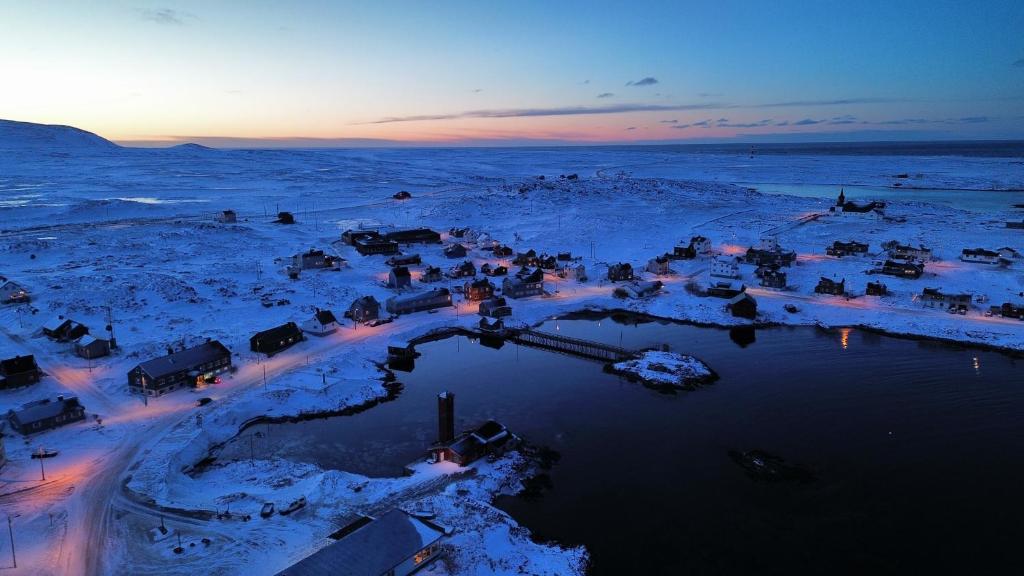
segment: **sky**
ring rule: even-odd
[[[377,144],[510,145],[559,143],[752,142],[1024,138],[1024,4],[1021,0],[755,1],[419,1],[177,2],[0,0],[0,118],[80,127],[124,144],[159,145],[194,142],[212,145],[322,146]]]

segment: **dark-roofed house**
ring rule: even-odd
[[[511,315],[512,311],[504,297],[494,297],[481,301],[479,304],[478,313],[482,316],[497,318],[505,317]]]
[[[522,276],[510,277],[506,277],[502,283],[502,292],[503,296],[515,299],[543,295],[543,271],[538,268],[532,272]]]
[[[888,294],[887,290],[887,286],[883,283],[879,282],[868,282],[866,288],[866,295],[873,296],[884,296]]]
[[[269,356],[278,353],[299,342],[304,339],[303,333],[299,327],[295,322],[288,322],[282,325],[266,330],[257,333],[250,338],[250,347],[251,351],[265,354]]]
[[[847,242],[839,241],[834,241],[832,245],[826,248],[826,254],[832,256],[840,257],[859,254],[863,254],[867,253],[869,246],[866,244],[854,241]]]
[[[742,282],[734,281],[713,281],[708,287],[706,291],[708,296],[722,298],[730,299],[741,293],[745,292],[746,288]]]
[[[904,262],[891,260],[887,260],[878,271],[883,274],[905,278],[915,279],[920,278],[924,271],[924,264],[911,261]]]
[[[404,266],[417,265],[422,263],[422,257],[418,254],[408,254],[406,255],[396,255],[386,261],[389,266]]]
[[[745,292],[735,296],[729,300],[726,306],[733,316],[752,320],[756,318],[757,310],[757,305],[756,300]]]
[[[412,244],[416,243],[429,244],[434,244],[441,243],[441,237],[439,233],[428,228],[419,228],[415,229],[399,230],[386,233],[384,237],[389,240],[402,244]]]
[[[883,244],[882,248],[889,251],[892,258],[902,260],[918,260],[922,262],[929,261],[932,257],[932,250],[921,245],[917,247],[901,244],[895,241],[890,241]]]
[[[788,280],[787,273],[775,268],[769,268],[764,270],[763,270],[760,276],[760,282],[761,286],[766,287],[780,289],[786,289]]]
[[[102,357],[110,354],[111,350],[111,344],[110,340],[96,337],[88,334],[82,336],[75,342],[74,349],[76,354],[80,357],[89,359]]]
[[[629,281],[634,279],[634,273],[631,264],[627,263],[619,263],[609,266],[607,276],[610,281]]]
[[[419,570],[443,554],[440,543],[446,532],[440,526],[393,508],[376,519],[358,521],[345,530],[344,536],[288,568],[278,572],[276,576],[407,576]]]
[[[442,270],[438,267],[432,266],[428,266],[424,271],[420,279],[421,282],[426,283],[439,282],[443,280],[444,278]]]
[[[495,285],[485,278],[478,280],[466,282],[464,286],[464,294],[467,300],[472,301],[480,301],[490,298],[494,295]]]
[[[356,322],[367,322],[378,319],[380,315],[380,303],[372,296],[363,296],[354,301],[353,303],[345,314],[349,318]]]
[[[308,333],[318,336],[325,336],[338,330],[340,326],[333,312],[329,310],[316,309],[315,314],[301,325],[302,331]]]
[[[397,296],[388,299],[385,304],[387,311],[392,314],[403,314],[451,306],[452,304],[452,298],[448,289],[444,288],[438,288],[424,292],[419,292]]]
[[[33,355],[27,355],[23,356],[17,356],[0,361],[0,388],[6,389],[27,386],[39,382],[42,374],[37,364]]]
[[[536,252],[534,249],[527,250],[529,251],[517,253],[512,262],[513,265],[520,266],[535,266],[539,263]]]
[[[45,324],[42,328],[43,334],[52,339],[60,341],[64,341],[75,340],[88,333],[89,329],[84,325],[63,316],[58,316]]]
[[[973,249],[963,249],[960,258],[963,262],[968,262],[990,264],[999,264],[1002,259],[1000,253],[996,251],[992,251],[981,248],[977,248]]]
[[[643,298],[655,295],[663,288],[663,283],[657,279],[653,281],[635,281],[615,289],[615,294],[635,299]]]
[[[458,265],[451,268],[448,273],[448,276],[452,278],[457,278],[474,277],[477,271],[475,266],[470,260],[466,260]]]
[[[0,278],[0,304],[13,304],[30,302],[30,294],[24,287],[14,282]]]
[[[450,461],[462,466],[466,466],[484,456],[502,453],[514,437],[505,426],[493,420],[489,420],[482,425],[468,434],[463,434],[452,442],[440,445],[432,449],[436,461]]]
[[[459,258],[465,258],[467,254],[466,248],[461,244],[456,243],[445,247],[444,251],[444,255],[448,258],[452,259]]]
[[[707,254],[711,252],[712,248],[710,240],[706,237],[698,235],[698,236],[691,237],[689,245],[695,254]]]
[[[411,276],[407,267],[403,266],[396,266],[390,270],[388,278],[387,287],[394,289],[401,289],[411,287]]]
[[[348,230],[342,234],[342,241],[351,245],[362,255],[387,254],[396,254],[400,251],[398,243],[381,236],[378,232],[370,230]]]
[[[231,367],[231,353],[220,341],[212,340],[202,344],[141,363],[128,372],[129,392],[140,393],[152,396],[158,396],[187,385],[194,386],[201,380],[227,370]]]
[[[956,294],[945,293],[938,289],[932,288],[924,288],[919,299],[927,305],[934,305],[938,304],[958,306],[961,305],[969,306],[972,302],[972,298],[971,294],[965,293],[954,293]]]
[[[311,248],[309,251],[295,255],[292,259],[292,265],[301,269],[319,269],[332,267],[334,263],[334,259],[331,255],[327,254],[322,250],[316,250]]]
[[[36,433],[55,428],[85,419],[85,411],[77,397],[69,397],[59,396],[54,400],[44,399],[28,403],[17,410],[10,410],[6,416],[13,429],[24,435]]]
[[[838,281],[838,282],[828,278],[821,277],[815,288],[814,293],[841,296],[845,294],[845,280]]]

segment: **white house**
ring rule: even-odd
[[[1004,247],[997,250],[1000,256],[1000,257],[1009,260],[1019,258],[1021,256],[1019,252],[1013,248],[1009,247]]]
[[[709,239],[703,236],[693,236],[690,241],[690,246],[694,249],[697,254],[708,254],[713,250]]]
[[[735,258],[730,256],[716,256],[711,263],[710,275],[714,277],[730,278],[737,279],[741,277],[739,266]]]
[[[963,249],[960,258],[963,262],[968,262],[988,264],[998,264],[1000,261],[1000,253],[980,248],[974,249]]]
[[[302,331],[318,336],[325,336],[338,330],[340,326],[332,311],[318,309],[312,317],[301,324]]]
[[[661,256],[650,259],[647,264],[646,269],[649,272],[656,275],[665,275],[670,273],[669,260],[666,256]]]

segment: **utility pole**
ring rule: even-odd
[[[263,368],[263,378],[265,389],[266,391],[267,387],[266,366],[264,363]]]
[[[44,481],[46,480],[45,474],[44,463],[45,458],[44,457],[44,450],[42,446],[39,447],[38,454],[40,463],[41,471],[41,480]]]
[[[251,467],[255,467],[254,460],[254,436],[250,434],[250,459]]]
[[[13,535],[12,520],[11,516],[9,514],[7,518],[8,521],[10,541],[11,545],[11,551],[13,566],[15,568],[17,568],[16,556],[15,551],[15,544]]]

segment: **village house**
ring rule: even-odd
[[[479,315],[487,317],[498,318],[510,316],[512,312],[511,308],[504,297],[493,297],[480,301],[478,311]]]
[[[738,263],[734,257],[726,256],[717,256],[711,260],[710,276],[715,277],[737,279],[741,277]]]
[[[620,290],[623,296],[635,299],[639,299],[655,295],[664,287],[662,281],[636,281],[616,289],[617,294]]]
[[[513,252],[512,248],[506,245],[500,246],[495,246],[492,250],[495,256],[499,258],[506,258],[512,256]]]
[[[467,281],[464,285],[464,294],[466,299],[470,301],[479,301],[489,299],[494,295],[495,285],[485,278],[474,281]]]
[[[282,325],[256,333],[250,339],[250,350],[254,352],[261,353],[271,356],[278,353],[305,339],[302,332],[296,322],[288,322]]]
[[[578,282],[586,282],[588,279],[585,266],[581,263],[576,265],[567,265],[558,270],[557,274],[560,278],[567,279],[574,279]]]
[[[757,312],[757,304],[755,299],[745,292],[733,296],[727,303],[726,307],[734,317],[744,318],[752,320],[756,318]]]
[[[66,397],[60,395],[54,401],[48,398],[27,403],[17,410],[8,410],[7,419],[13,429],[22,434],[27,435],[52,429],[85,419],[85,410],[76,396]]]
[[[427,228],[415,228],[417,229],[398,230],[389,232],[384,235],[385,239],[401,244],[438,244],[442,242],[441,235],[437,232]]]
[[[887,287],[884,283],[878,282],[868,282],[866,288],[866,295],[873,296],[884,296],[888,294]]]
[[[444,554],[441,542],[445,535],[445,529],[431,522],[398,509],[393,509],[376,518],[362,517],[343,529],[342,537],[293,565],[277,573],[276,576],[408,576],[420,570]]]
[[[444,279],[442,271],[439,267],[429,266],[424,270],[419,282],[427,283],[438,282]]]
[[[52,339],[59,341],[68,341],[75,340],[84,335],[88,334],[89,330],[86,326],[68,318],[61,316],[52,319],[42,326],[42,330],[43,334]]]
[[[517,253],[512,262],[513,265],[520,266],[526,266],[537,267],[539,263],[535,250],[531,249],[526,252],[521,253]]]
[[[479,320],[478,326],[481,331],[488,332],[499,332],[505,329],[504,323],[500,318],[490,319],[484,317]],[[482,345],[489,345],[485,342],[481,342]]]
[[[1017,259],[1021,257],[1021,255],[1016,249],[1009,247],[1002,247],[997,250],[1001,258],[1008,260]]]
[[[556,257],[550,255],[545,254],[543,255],[539,256],[537,266],[542,269],[547,270],[552,270],[556,269],[558,265]]]
[[[345,231],[341,237],[343,242],[352,246],[362,255],[391,254],[396,254],[400,251],[398,243],[383,237],[377,231],[371,230],[350,230]]]
[[[1003,261],[999,252],[987,250],[982,248],[968,249],[964,248],[962,251],[960,258],[962,261],[967,262],[989,264],[999,264]]]
[[[449,277],[454,279],[472,277],[476,276],[476,267],[471,261],[467,260],[462,263],[451,268],[448,273]]]
[[[745,292],[746,288],[742,282],[728,281],[714,281],[707,287],[706,294],[711,297],[723,298],[730,299],[741,293]]]
[[[847,201],[845,197],[845,192],[841,189],[835,206],[829,208],[830,212],[835,215],[858,217],[863,217],[868,216],[877,217],[882,216],[885,206],[885,202],[874,201],[864,204],[857,204],[851,201]]]
[[[770,252],[779,251],[780,247],[777,237],[773,236],[762,236],[759,241],[758,249],[762,251]]]
[[[39,382],[41,378],[42,374],[33,355],[20,355],[0,361],[0,389],[7,389],[23,387]]]
[[[646,271],[656,275],[665,275],[670,273],[669,264],[669,259],[666,255],[658,257],[649,260],[646,267]]]
[[[924,271],[924,264],[911,261],[902,262],[890,260],[886,260],[881,269],[875,270],[879,273],[905,278],[914,279],[920,278]]]
[[[235,210],[224,210],[219,214],[215,217],[217,222],[226,224],[231,223],[237,223],[237,216]]]
[[[388,299],[385,304],[386,310],[391,314],[405,314],[451,306],[452,304],[452,298],[448,289],[444,288],[438,288],[429,291],[402,295],[393,297]]]
[[[521,277],[507,277],[503,280],[502,287],[502,292],[503,296],[515,299],[543,295],[543,270],[536,269],[531,273]]]
[[[322,250],[315,250],[311,248],[309,251],[294,255],[292,259],[292,266],[302,269],[316,269],[329,268],[333,266],[333,257],[327,254]]]
[[[712,251],[711,241],[706,237],[698,235],[691,238],[689,246],[696,254],[710,254]]]
[[[408,266],[421,264],[422,260],[420,254],[410,254],[406,255],[397,255],[386,260],[386,264],[393,267],[396,266]]]
[[[485,263],[480,267],[480,271],[483,275],[494,277],[507,275],[508,271],[507,267],[500,265],[495,265],[493,266],[489,263]]]
[[[407,200],[413,198],[410,192],[402,190],[393,194],[392,198],[396,200]]]
[[[930,288],[924,288],[919,298],[927,306],[935,306],[939,305],[948,306],[969,306],[972,301],[972,295],[968,293],[947,294],[938,289]]]
[[[831,246],[826,249],[826,254],[830,256],[841,257],[862,254],[868,253],[869,246],[866,244],[854,241],[845,242],[841,241],[835,241]]]
[[[829,295],[842,296],[846,294],[845,285],[845,279],[838,281],[825,277],[821,277],[818,283],[814,289],[815,293]]]
[[[467,251],[466,247],[461,244],[456,243],[448,246],[444,248],[444,256],[450,259],[463,258],[467,257]]]
[[[882,245],[882,248],[890,253],[891,258],[897,260],[916,260],[922,262],[926,262],[932,259],[932,250],[921,245],[916,248],[908,245],[904,245],[893,240]]]
[[[993,307],[1001,316],[1009,318],[1015,318],[1024,320],[1024,304],[1016,304],[1008,302],[1004,302],[999,308]]]
[[[771,268],[763,271],[760,276],[760,285],[764,287],[780,289],[785,289],[787,286],[787,274],[780,270]]]
[[[411,276],[407,267],[403,266],[395,266],[389,272],[387,286],[393,289],[402,289],[411,287]]]
[[[154,396],[159,396],[187,385],[194,386],[231,368],[231,351],[218,341],[211,340],[197,346],[176,352],[171,351],[165,356],[149,360],[139,364],[128,372],[128,383],[130,392]]]
[[[504,426],[493,420],[489,420],[475,430],[455,436],[455,398],[453,393],[446,391],[439,394],[437,399],[438,411],[438,441],[431,449],[434,461],[439,462],[451,461],[460,466],[466,466],[485,456],[504,453],[517,440]]]
[[[334,314],[329,310],[322,310],[318,308],[315,312],[312,317],[303,322],[301,326],[302,331],[317,336],[325,336],[335,332],[341,327]]]
[[[372,296],[367,295],[356,299],[345,313],[345,316],[358,323],[363,323],[378,319],[380,316],[380,303]]]
[[[771,249],[757,248],[751,247],[746,252],[744,256],[744,262],[760,266],[773,266],[777,267],[786,266],[790,266],[796,259],[796,253],[792,251],[788,251],[777,248]],[[775,239],[773,238],[767,241],[767,245],[775,244]],[[766,241],[762,240],[763,244]]]
[[[698,254],[692,245],[684,246],[679,245],[674,247],[673,252],[670,257],[675,260],[694,259]]]
[[[86,334],[75,341],[74,348],[75,354],[82,358],[90,359],[102,357],[109,355],[112,348],[110,340],[96,337]]]
[[[1024,229],[1024,219],[1019,222],[1015,221],[1006,221],[1006,228],[1011,229]]]
[[[630,263],[618,263],[608,267],[608,271],[607,276],[608,280],[615,282],[620,281],[630,281],[634,279],[634,272]]]
[[[567,262],[573,260],[571,252],[558,252],[557,255],[557,260],[561,262]]]
[[[16,304],[29,302],[31,298],[29,292],[23,287],[15,282],[0,277],[0,304]]]

